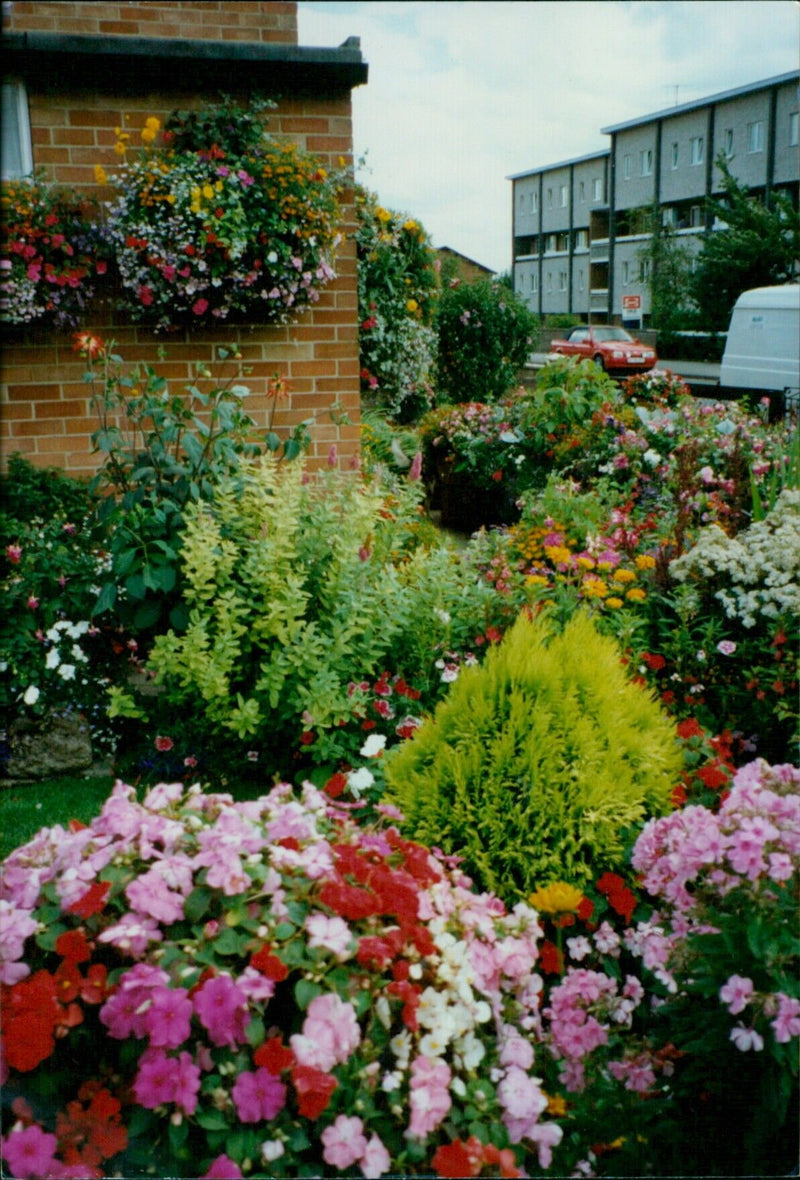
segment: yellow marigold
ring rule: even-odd
[[[418,224],[414,219],[410,219],[403,223],[403,229],[409,233],[416,232],[419,228]]]
[[[210,184],[204,184],[202,187],[202,194],[206,199],[210,200],[214,198],[215,192],[214,187]]]
[[[613,568],[613,563],[606,561],[599,561],[597,564],[597,569],[603,572],[610,572]]]
[[[595,577],[587,577],[582,580],[581,588],[585,596],[590,597],[594,597],[605,598],[609,591],[607,583],[602,579]]]
[[[656,564],[655,558],[653,556],[646,554],[636,556],[635,560],[635,564],[638,569],[641,570],[653,569]]]
[[[408,312],[413,313],[417,311],[419,305],[415,299],[412,298],[406,301],[406,308]]]
[[[161,126],[160,120],[156,116],[151,116],[146,119],[145,126],[148,129],[157,132]]]
[[[100,185],[104,185],[107,184],[107,175],[103,167],[99,164],[94,166],[94,174],[95,182]]]
[[[606,604],[609,608],[616,609],[620,609],[623,605],[623,600],[617,597],[610,597],[605,600]]]
[[[545,553],[548,559],[553,563],[568,562],[571,556],[571,551],[566,546],[560,545],[558,546],[545,546]]]
[[[595,568],[595,562],[591,557],[582,556],[577,558],[577,564],[579,568],[586,570],[591,570]]]
[[[646,592],[642,588],[634,587],[627,591],[626,598],[631,601],[638,602],[644,601],[647,597]]]
[[[613,580],[620,583],[626,583],[636,580],[636,575],[634,571],[626,569],[617,569],[613,575]]]
[[[141,132],[141,138],[144,143],[149,144],[155,140],[157,132],[154,128],[145,127]]]
[[[117,143],[115,144],[114,149],[115,153],[120,156],[124,156],[126,152],[126,142],[122,139],[118,139]]]
[[[525,580],[527,585],[538,586],[545,586],[549,584],[549,579],[541,575],[528,575]]]
[[[376,212],[376,216],[378,220],[385,223],[391,221],[392,215],[389,211],[382,207],[377,207]]]
[[[543,913],[552,914],[575,912],[583,900],[583,893],[574,886],[566,882],[556,881],[538,889],[530,895],[529,902],[534,908]]]
[[[543,1093],[547,1100],[547,1113],[556,1118],[563,1117],[567,1111],[567,1104],[564,1098],[560,1095],[548,1095]]]

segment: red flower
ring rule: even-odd
[[[53,976],[56,987],[56,994],[60,1003],[67,1004],[76,999],[80,992],[82,977],[77,967],[73,961],[64,959]]]
[[[625,918],[626,924],[630,923],[633,912],[637,904],[636,896],[627,887],[620,876],[606,871],[597,882],[597,889],[606,896],[613,910]]]
[[[716,761],[697,770],[697,775],[708,789],[716,789],[727,785],[729,781],[729,776],[725,769]]]
[[[193,304],[192,309],[193,313],[198,316],[202,316],[208,308],[209,304],[207,300],[203,298],[200,298]]]
[[[688,797],[686,789],[683,784],[678,784],[672,790],[670,798],[672,805],[676,808],[682,807],[686,802]]]
[[[103,339],[86,331],[73,333],[73,339],[76,343],[72,346],[74,351],[91,359],[103,354],[105,350]]]
[[[449,1144],[441,1146],[436,1150],[432,1160],[432,1167],[438,1176],[449,1178],[472,1177],[479,1175],[483,1164],[483,1144],[473,1135],[468,1141],[464,1142],[458,1139]]]
[[[150,306],[153,302],[153,292],[148,286],[144,285],[139,287],[138,292],[139,299],[143,306]]]
[[[666,661],[664,657],[658,654],[644,653],[643,652],[642,659],[652,671],[657,672],[663,669],[666,665]]]
[[[55,1047],[54,1032],[61,1013],[57,998],[55,981],[47,971],[42,970],[10,988],[2,988],[3,1008],[3,1037],[5,1058],[9,1067],[21,1072],[31,1071],[51,1055]]]
[[[694,718],[690,718],[679,723],[677,727],[678,735],[685,740],[695,736],[700,737],[704,737],[704,730]]]
[[[556,945],[549,940],[545,940],[541,946],[541,951],[539,961],[542,971],[549,974],[561,974],[563,971],[563,959],[561,953]]]
[[[157,735],[154,740],[155,749],[160,752],[167,752],[171,750],[174,744],[172,739],[169,736]]]
[[[281,1037],[275,1036],[270,1038],[257,1048],[254,1054],[254,1062],[256,1066],[265,1068],[275,1076],[279,1076],[283,1070],[291,1068],[295,1062],[294,1052],[284,1046]]]
[[[312,744],[315,740],[315,734],[311,731],[304,731],[299,737],[300,744],[306,746]]]
[[[583,921],[588,923],[591,919],[594,909],[594,904],[590,899],[583,897],[576,911],[578,917]]]
[[[67,908],[66,913],[73,914],[85,919],[101,912],[105,907],[107,896],[111,888],[111,882],[95,881],[85,895],[77,902]]]
[[[105,1000],[113,989],[109,989],[107,978],[107,970],[104,965],[95,963],[90,966],[81,984],[80,997],[87,1004],[100,1004]]]
[[[251,956],[250,965],[256,969],[267,978],[276,982],[280,982],[287,978],[289,973],[287,967],[279,957],[271,953],[270,947],[266,944],[260,950]]]
[[[497,470],[492,473],[491,478],[493,481],[500,482],[503,478],[503,474],[502,470]]]
[[[65,959],[77,963],[85,962],[91,958],[91,948],[82,929],[69,930],[60,935],[55,944],[56,953]]]
[[[347,786],[347,776],[341,772],[337,772],[328,779],[324,785],[324,791],[332,798],[337,798],[343,793]]]
[[[291,1076],[298,1102],[298,1111],[301,1116],[313,1119],[318,1118],[328,1106],[332,1095],[338,1084],[335,1077],[313,1067],[298,1064],[293,1067]]]

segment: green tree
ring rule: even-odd
[[[800,246],[800,230],[797,214],[788,195],[778,192],[771,193],[768,204],[751,196],[747,188],[733,177],[724,158],[720,157],[717,162],[723,177],[723,195],[706,203],[710,215],[724,223],[724,227],[705,236],[695,275],[694,293],[702,323],[705,329],[719,331],[727,328],[734,303],[742,292],[754,287],[787,283],[795,277]]]
[[[695,309],[692,287],[691,262],[692,256],[690,250],[681,243],[674,230],[669,224],[664,224],[655,206],[650,213],[648,231],[651,235],[647,243],[640,252],[640,258],[650,263],[650,276],[649,280],[651,315],[651,326],[659,330],[659,344],[663,352],[665,338],[671,337],[678,331],[692,326]]]

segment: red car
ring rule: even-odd
[[[566,339],[553,341],[549,349],[554,353],[591,359],[606,371],[646,371],[654,367],[657,361],[655,349],[638,341],[621,327],[600,325],[582,325],[571,329]]]

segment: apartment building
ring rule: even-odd
[[[649,319],[649,271],[642,251],[648,240],[647,225],[654,208],[694,255],[701,249],[704,234],[715,231],[706,213],[706,198],[721,193],[722,177],[716,160],[723,153],[732,174],[757,197],[766,201],[775,190],[791,193],[796,207],[800,201],[800,72],[792,72],[600,129],[611,138],[609,149],[510,176],[513,202],[513,276],[515,289],[538,315],[567,314],[594,322],[624,322],[646,326]]]

